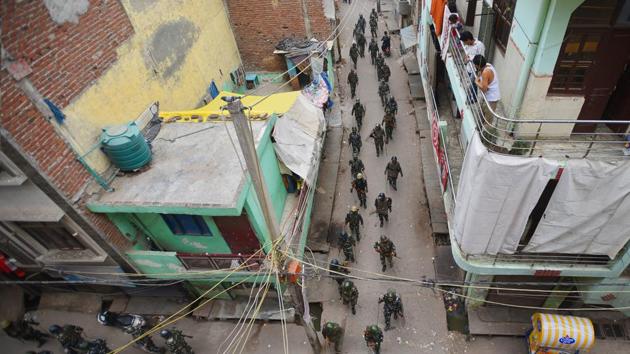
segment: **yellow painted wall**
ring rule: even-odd
[[[81,154],[98,141],[102,127],[129,122],[134,119],[154,101],[159,101],[161,111],[188,110],[197,106],[213,79],[221,91],[224,82],[231,84],[230,72],[240,67],[240,58],[223,0],[195,0],[191,1],[163,0],[121,0],[136,32],[117,49],[118,60],[108,71],[64,109],[67,119],[65,132]],[[106,157],[97,150],[88,156],[87,162],[98,171],[104,171],[109,165]]]

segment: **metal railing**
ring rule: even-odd
[[[483,143],[490,149],[498,153],[531,156],[543,156],[553,158],[584,158],[590,155],[595,158],[608,159],[621,159],[625,157],[623,152],[626,134],[614,132],[607,126],[629,126],[630,120],[587,120],[565,119],[532,119],[510,118],[499,114],[489,105],[485,95],[481,90],[476,88],[475,81],[478,76],[473,64],[468,59],[462,42],[449,30],[450,42],[446,53],[453,61],[456,70],[455,74],[461,88],[465,93],[465,104],[472,114]],[[594,131],[586,133],[574,132],[574,128],[579,126],[594,127]],[[556,133],[559,129],[563,133]]]

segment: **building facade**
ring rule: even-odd
[[[501,304],[547,308],[613,307],[627,316],[630,254],[629,239],[623,215],[627,215],[630,193],[625,182],[630,172],[626,143],[630,115],[627,111],[630,98],[627,82],[629,40],[627,26],[630,1],[513,1],[433,1],[423,1],[420,19],[417,55],[427,100],[428,118],[433,127],[432,136],[448,221],[453,259],[466,274],[465,281],[473,286],[466,289],[468,309]],[[465,50],[454,29],[443,23],[451,11],[457,11],[468,29],[485,44],[485,56],[495,69],[501,96],[496,109],[491,109],[485,96],[474,88],[475,69],[466,57]],[[434,98],[436,90],[446,90],[438,106]],[[518,287],[538,289],[536,297]]]

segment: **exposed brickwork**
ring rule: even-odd
[[[0,5],[0,16],[2,20],[2,44],[14,59],[24,59],[32,67],[32,73],[26,77],[41,94],[63,108],[104,73],[117,59],[116,48],[133,34],[133,28],[122,5],[118,1],[104,0],[92,0],[87,12],[80,17],[78,24],[66,23],[59,25],[52,20],[42,1],[3,1]],[[40,169],[67,198],[73,199],[90,179],[90,175],[77,160],[75,154],[46,118],[42,116],[5,69],[0,74],[0,90],[2,97],[0,108],[0,123],[13,137],[26,153],[38,163]],[[128,242],[105,216],[90,213],[81,202],[78,209],[115,244],[123,248]]]
[[[314,37],[320,40],[327,39],[334,27],[324,15],[322,0],[261,0],[254,2],[250,0],[230,0],[226,1],[237,44],[246,70],[281,71],[287,70],[283,56],[273,54],[276,44],[283,38],[293,36],[297,38],[306,38],[306,33],[301,1],[306,1],[309,20]]]

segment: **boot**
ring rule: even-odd
[[[353,303],[351,310],[353,315],[356,315],[356,311],[355,306]]]
[[[383,261],[382,268],[382,272],[385,272],[386,270],[386,265]]]

